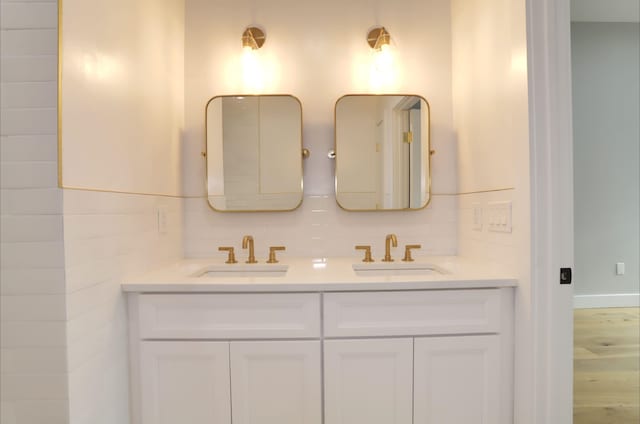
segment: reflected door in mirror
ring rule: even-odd
[[[430,196],[430,120],[429,105],[423,97],[412,95],[347,95],[337,100],[335,114],[336,146],[336,198],[341,207],[348,210],[396,210],[421,209],[428,204]]]
[[[260,96],[217,96],[208,103],[206,113],[207,157],[207,186],[209,203],[216,211],[269,211],[292,210],[298,207],[302,200],[302,112],[300,103],[295,97],[282,95]]]

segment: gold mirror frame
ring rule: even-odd
[[[220,95],[210,98],[205,105],[205,144],[202,154],[204,160],[205,172],[205,191],[207,200],[207,204],[213,211],[223,213],[245,213],[268,212],[290,212],[296,210],[301,206],[304,199],[304,171],[303,160],[305,157],[305,150],[303,142],[303,109],[302,104],[299,98],[290,94],[232,94],[228,95]],[[208,164],[208,159],[209,155],[208,148],[208,108],[210,103],[216,99],[221,98],[228,98],[230,97],[288,97],[294,99],[298,104],[300,108],[300,169],[301,173],[300,186],[300,200],[295,207],[288,209],[265,209],[241,210],[217,209],[210,203],[208,189],[209,185]]]
[[[334,107],[334,147],[333,151],[335,156],[334,189],[336,202],[341,209],[348,212],[386,212],[409,211],[417,211],[425,209],[430,205],[432,198],[432,163],[431,156],[436,153],[431,147],[431,106],[424,96],[416,94],[407,94],[403,93],[391,94],[368,94],[346,94],[339,97],[336,101]],[[339,153],[337,135],[337,111],[338,103],[343,99],[348,97],[416,97],[424,101],[427,107],[427,116],[429,121],[428,132],[428,144],[424,154],[427,154],[428,172],[428,179],[427,188],[428,198],[425,204],[419,208],[400,208],[378,209],[355,209],[345,208],[338,200],[338,162],[340,157]]]

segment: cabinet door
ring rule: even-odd
[[[326,340],[324,349],[325,367],[325,424],[412,424],[413,341],[411,338],[394,339]]]
[[[231,359],[232,415],[234,424],[321,424],[321,357],[319,341],[257,341],[253,342],[231,342]]]
[[[491,424],[500,422],[500,385],[501,379],[499,361],[499,337],[495,335],[479,336],[415,338],[414,424]]]
[[[141,343],[141,404],[142,424],[174,424],[178,423],[201,424],[231,424],[230,407],[229,346],[227,342],[184,342],[150,341]]]

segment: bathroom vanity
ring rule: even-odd
[[[513,296],[516,280],[491,271],[482,265],[464,264],[460,260],[441,258],[438,263],[421,259],[414,264],[354,264],[354,258],[289,259],[285,265],[213,265],[209,262],[190,260],[124,283],[123,290],[128,292],[133,423],[140,424],[182,423],[197,424],[433,424],[513,423]]]

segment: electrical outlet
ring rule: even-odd
[[[488,222],[488,230],[494,232],[499,232],[512,233],[512,205],[511,201],[500,201],[498,202],[489,202],[487,206]]]
[[[472,225],[473,230],[480,231],[482,231],[483,225],[483,214],[482,207],[480,203],[473,203],[472,205],[473,223],[473,227]]]
[[[168,231],[168,212],[166,206],[157,206],[157,230],[159,234],[166,234]]]

